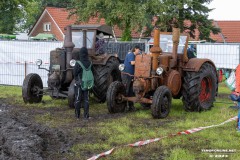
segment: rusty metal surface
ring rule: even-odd
[[[152,99],[148,99],[143,97],[139,99],[136,97],[124,97],[123,95],[122,99],[126,101],[131,101],[135,103],[138,103],[136,102],[141,103],[147,103],[152,104]]]
[[[70,63],[71,58],[72,60],[72,52],[75,45],[74,44],[72,41],[72,35],[71,26],[67,26],[67,29],[64,42],[64,45],[63,45],[66,51],[66,69],[71,68]],[[67,70],[66,72],[65,81],[64,83],[70,83],[72,81],[73,77],[72,72],[71,70]]]
[[[177,64],[177,54],[179,42],[180,34],[180,29],[178,28],[174,28],[173,26],[172,30],[173,28],[173,38],[172,36],[173,46],[172,54],[173,62],[173,66],[176,66]]]
[[[162,50],[159,45],[160,35],[160,30],[157,28],[155,28],[154,33],[154,44],[152,48],[151,47],[150,51],[152,54],[153,59],[152,62],[152,69],[155,70],[157,69],[158,65],[158,57],[162,52]]]
[[[159,62],[160,65],[158,66],[160,66],[165,70],[163,71],[168,71],[170,66],[169,67],[171,57],[173,57],[169,54],[163,54],[159,56],[159,60],[160,64]]]
[[[186,71],[195,71],[195,72],[199,71],[199,70],[203,63],[208,62],[210,63],[216,68],[215,64],[209,59],[193,58],[191,59],[185,64],[184,63],[183,70]]]
[[[172,93],[172,95],[176,96],[179,92],[181,88],[182,83],[181,78],[181,76],[179,72],[175,70],[172,70],[169,74],[167,80],[167,85],[171,91]]]
[[[189,58],[188,60],[187,52],[188,44],[189,39],[189,35],[187,35],[186,43],[185,46],[183,56],[183,62],[188,62]]]
[[[75,46],[73,42],[72,41],[72,33],[71,26],[67,26],[66,28],[66,32],[63,46],[64,48],[68,48],[73,49]]]
[[[146,54],[141,54],[143,55],[137,55],[135,59],[135,76],[138,77],[147,77],[145,78],[152,76],[150,75],[151,69],[151,56]]]
[[[135,80],[133,84],[133,90],[135,94],[142,94],[140,95],[144,96],[144,94],[150,90],[150,79],[147,79],[139,78]]]

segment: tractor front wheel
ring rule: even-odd
[[[169,87],[163,86],[161,86],[157,88],[153,96],[153,102],[151,107],[152,113],[153,118],[163,118],[167,117],[170,111],[172,101],[172,97],[171,92],[168,88]]]
[[[24,80],[22,88],[22,96],[25,103],[37,103],[41,102],[43,95],[43,83],[41,78],[38,74],[32,73],[30,74],[28,74]]]
[[[126,91],[125,87],[122,82],[117,81],[113,81],[115,82],[112,82],[107,91],[107,95],[106,99],[107,101],[107,105],[109,113],[113,113],[124,112],[127,104],[127,102],[122,99],[122,96],[124,96]]]

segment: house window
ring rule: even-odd
[[[44,23],[43,27],[43,31],[51,31],[51,23]]]

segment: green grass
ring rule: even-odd
[[[9,98],[13,99],[9,103],[18,105],[25,109],[29,109],[36,110],[35,121],[51,127],[65,129],[70,132],[70,136],[78,137],[79,140],[74,143],[71,149],[72,155],[67,158],[72,159],[86,159],[96,154],[109,150],[114,147],[117,147],[113,154],[105,158],[108,159],[116,159],[120,160],[131,159],[156,159],[179,160],[204,159],[210,159],[210,156],[220,155],[217,153],[208,153],[202,152],[202,149],[237,149],[236,153],[228,154],[228,159],[240,159],[240,147],[239,142],[240,134],[236,132],[236,122],[231,122],[224,125],[200,131],[193,134],[170,137],[162,139],[157,142],[137,148],[125,147],[125,145],[142,140],[161,137],[189,129],[221,123],[237,115],[237,110],[229,109],[233,102],[226,97],[231,92],[223,82],[219,86],[219,95],[226,95],[223,97],[217,98],[213,108],[209,111],[205,111],[200,113],[196,112],[185,112],[181,100],[173,100],[171,111],[168,117],[164,119],[152,119],[151,110],[143,110],[139,104],[135,106],[140,110],[133,112],[114,114],[109,114],[105,103],[96,103],[92,98],[90,102],[90,115],[94,118],[88,122],[76,121],[74,117],[74,110],[67,108],[67,100],[52,100],[48,95],[43,98],[44,103],[34,104],[24,104],[21,97],[21,87],[0,86],[0,98]]]

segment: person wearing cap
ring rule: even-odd
[[[127,96],[131,97],[134,96],[133,89],[133,79],[135,67],[135,56],[139,54],[140,52],[140,48],[139,46],[135,46],[132,50],[132,51],[127,54],[124,61],[124,67],[125,65],[123,72],[126,74],[122,74],[122,76],[123,84],[124,84],[126,88],[126,92]],[[134,103],[129,101],[128,103],[129,111],[131,111],[135,110]]]
[[[187,55],[189,59],[194,58],[196,58],[196,45],[195,44],[191,44],[189,48],[187,50]]]
[[[97,36],[99,37],[96,37],[95,51],[97,55],[102,54],[104,54],[104,46],[105,40],[104,39],[104,35],[105,34],[101,33]]]

